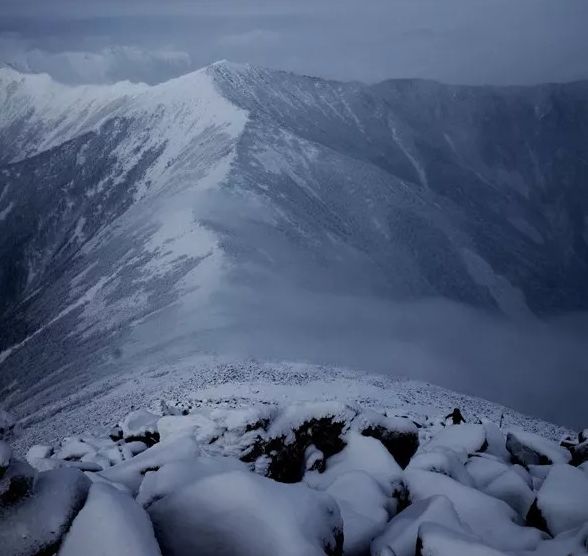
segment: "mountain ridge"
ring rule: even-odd
[[[336,82],[223,61],[159,85],[64,86],[40,77],[0,69],[0,248],[3,265],[0,276],[1,365],[0,386],[19,380],[20,396],[51,396],[37,384],[38,377],[56,373],[71,388],[97,374],[116,372],[198,351],[270,349],[270,356],[293,357],[285,339],[295,337],[297,345],[310,345],[303,358],[323,358],[319,341],[337,351],[337,338],[356,337],[360,329],[371,336],[363,342],[377,349],[396,334],[404,334],[406,323],[390,322],[391,315],[410,313],[396,305],[439,297],[516,319],[588,308],[588,293],[581,287],[588,275],[588,199],[583,182],[587,140],[588,103],[574,86],[509,88],[457,87],[416,80],[369,85]]]

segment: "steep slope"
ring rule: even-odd
[[[588,244],[588,193],[584,183],[588,153],[588,85],[584,83],[526,88],[468,88],[417,81],[393,81],[374,86],[346,84],[224,62],[154,87],[121,83],[107,87],[64,87],[41,75],[23,75],[0,68],[0,381],[10,406],[21,412],[68,394],[99,375],[158,365],[187,357],[200,350],[232,350],[292,357],[302,345],[304,357],[321,359],[325,345],[348,356],[359,349],[349,341],[361,333],[366,353],[404,333],[403,325],[390,320],[398,304],[438,296],[513,317],[588,308]]]

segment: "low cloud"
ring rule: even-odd
[[[30,47],[17,37],[8,35],[0,39],[0,47],[4,47],[0,60],[23,72],[46,73],[62,83],[75,84],[105,84],[125,80],[140,82],[154,83],[172,78],[185,73],[194,68],[190,55],[186,52],[167,48],[156,50],[148,50],[133,46],[123,45],[104,48],[95,52],[70,50],[55,52]]]

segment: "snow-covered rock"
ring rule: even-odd
[[[371,556],[378,556],[414,556],[416,548],[420,525],[429,522],[442,525],[452,530],[461,531],[466,527],[459,518],[450,500],[444,496],[433,496],[414,503],[393,518],[387,526],[383,534],[376,538],[371,545]]]
[[[480,538],[486,544],[500,550],[521,550],[534,548],[543,537],[542,533],[535,529],[524,527],[524,522],[512,508],[504,502],[475,489],[464,485],[444,475],[425,471],[411,470],[404,473],[404,480],[407,485],[411,502],[415,502],[437,495],[444,495],[451,501],[460,520],[469,527],[473,534]]]
[[[373,411],[368,411],[364,410],[355,417],[351,425],[352,429],[357,431],[366,436],[377,438],[393,456],[402,468],[406,467],[419,446],[418,430],[414,422],[407,418],[386,416]]]
[[[167,463],[185,459],[192,460],[201,454],[200,445],[191,436],[182,436],[165,442],[160,442],[129,460],[109,468],[100,473],[104,478],[110,481],[123,484],[133,492],[137,493],[145,474],[149,471],[157,470]]]
[[[525,518],[535,498],[535,494],[521,475],[512,469],[508,469],[490,482],[483,490],[486,493],[505,502],[518,513],[521,518]]]
[[[28,463],[34,466],[34,462],[39,459],[45,459],[50,457],[53,453],[53,449],[51,446],[43,445],[34,445],[27,450],[26,459]]]
[[[510,468],[509,465],[497,458],[477,455],[468,459],[465,465],[466,470],[472,478],[475,485],[478,489],[482,489],[499,476],[505,472]]]
[[[461,457],[452,450],[444,449],[440,448],[435,450],[418,452],[412,459],[407,469],[430,471],[446,475],[467,486],[472,486],[474,481],[468,470],[464,465]]]
[[[565,532],[552,539],[546,539],[539,544],[536,550],[530,551],[523,551],[517,554],[517,556],[585,556],[588,552],[588,523],[579,528]]]
[[[265,556],[317,556],[341,554],[343,525],[336,502],[329,496],[299,484],[295,485],[282,484],[252,473],[236,471],[209,477],[193,483],[151,505],[149,511],[162,552],[167,556],[217,556],[221,555],[244,556],[248,555]]]
[[[433,554],[496,554],[553,556],[582,553],[588,482],[585,466],[518,464],[506,447],[506,438],[498,426],[465,424],[442,426],[444,411],[422,420],[418,433],[422,443],[403,471],[386,442],[385,432],[413,435],[417,427],[410,419],[386,417],[389,410],[382,406],[377,411],[339,402],[297,403],[290,408],[281,402],[240,407],[233,398],[218,402],[196,400],[189,404],[189,411],[147,419],[161,433],[159,442],[148,448],[146,443],[125,435],[127,431],[144,435],[149,429],[143,412],[134,412],[136,427],[127,427],[118,439],[87,435],[67,437],[55,451],[51,446],[35,445],[26,455],[37,470],[52,470],[38,473],[28,464],[12,459],[0,481],[0,506],[7,517],[29,519],[46,511],[49,495],[40,496],[36,476],[42,485],[51,477],[81,477],[80,504],[73,502],[68,513],[61,493],[61,520],[51,532],[37,526],[23,553],[40,543],[54,550],[80,507],[89,484],[79,470],[84,469],[93,493],[72,527],[62,548],[63,554],[76,554],[86,542],[88,554],[137,553],[160,550],[146,532],[152,516],[163,556],[190,554],[271,554],[276,555],[333,554],[393,556]],[[551,457],[561,454],[548,439],[532,435],[533,454],[552,451]],[[5,531],[13,547],[17,539]],[[63,492],[73,491],[64,481]],[[444,527],[428,531],[430,524]],[[299,484],[283,484],[283,478]],[[101,508],[112,506],[110,514]]]
[[[559,463],[566,463],[570,461],[571,455],[569,451],[554,442],[532,433],[516,430],[518,431],[511,431],[507,434],[506,447],[511,454],[514,462],[525,466],[532,465],[547,465]]]
[[[158,419],[157,426],[161,441],[165,441],[185,436],[190,436],[200,443],[208,443],[222,432],[223,428],[213,420],[209,416],[203,413],[194,413],[184,416],[165,416]]]
[[[257,440],[243,456],[242,460],[252,462],[261,460],[267,476],[282,482],[296,482],[301,480],[306,469],[306,461],[307,449],[312,446],[323,454],[324,459],[340,452],[345,446],[344,433],[357,412],[347,405],[337,402],[293,404],[280,411],[268,427],[267,433],[259,436]]]
[[[0,546],[5,554],[13,556],[35,556],[41,554],[53,554],[77,513],[84,503],[91,482],[80,471],[73,469],[58,469],[39,474],[33,493],[15,504],[8,506],[0,505]]]
[[[370,545],[370,541],[382,531],[390,517],[396,513],[397,509],[396,501],[389,496],[390,492],[385,492],[377,481],[365,471],[350,471],[337,477],[325,491],[332,496],[339,506],[344,526],[344,541],[343,550],[345,555],[358,555],[366,553]]]
[[[140,441],[150,446],[159,441],[158,422],[161,416],[143,409],[139,409],[128,414],[120,424],[123,439],[128,442],[136,441]]]
[[[417,545],[417,556],[507,556],[506,553],[490,547],[482,543],[474,536],[467,535],[439,525],[431,523],[425,523],[420,527]]]
[[[94,483],[91,487],[85,504],[74,520],[59,551],[58,556],[124,556],[161,556],[150,519],[144,509],[128,495],[104,483]]]
[[[344,437],[346,444],[344,449],[327,460],[326,470],[322,473],[314,472],[309,472],[303,477],[306,483],[316,488],[326,489],[339,477],[347,472],[360,471],[367,473],[377,481],[387,493],[399,482],[402,475],[402,470],[396,461],[386,449],[381,442],[373,438],[364,436],[354,431],[350,431]]]
[[[485,432],[487,446],[485,453],[496,457],[505,461],[509,461],[511,456],[506,447],[506,438],[502,431],[498,426],[498,425],[490,421],[484,421],[483,425]]]
[[[588,523],[588,476],[580,470],[569,465],[559,464],[552,466],[538,493],[535,501],[529,512],[527,518],[530,523],[543,529],[555,536]]]
[[[466,423],[458,425],[450,425],[441,430],[426,444],[421,448],[425,451],[432,451],[440,448],[452,450],[457,453],[466,456],[479,452],[483,452],[487,447],[485,426],[478,424],[474,424]]]
[[[141,504],[146,507],[158,500],[182,488],[186,485],[209,476],[238,470],[245,471],[249,470],[247,465],[234,458],[218,456],[202,456],[194,459],[186,459],[164,464],[159,469],[147,472],[142,482],[136,499]]]

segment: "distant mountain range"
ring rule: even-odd
[[[465,87],[418,80],[389,80],[376,85],[337,82],[221,61],[196,72],[155,86],[125,82],[104,86],[65,86],[42,74],[21,74],[11,68],[0,68],[0,388],[18,380],[16,396],[53,396],[71,390],[94,374],[145,361],[155,364],[167,354],[222,348],[222,340],[213,341],[217,330],[310,326],[315,338],[323,333],[303,315],[317,306],[336,323],[356,319],[358,306],[377,316],[377,307],[440,297],[515,318],[588,309],[588,82],[526,87]]]

